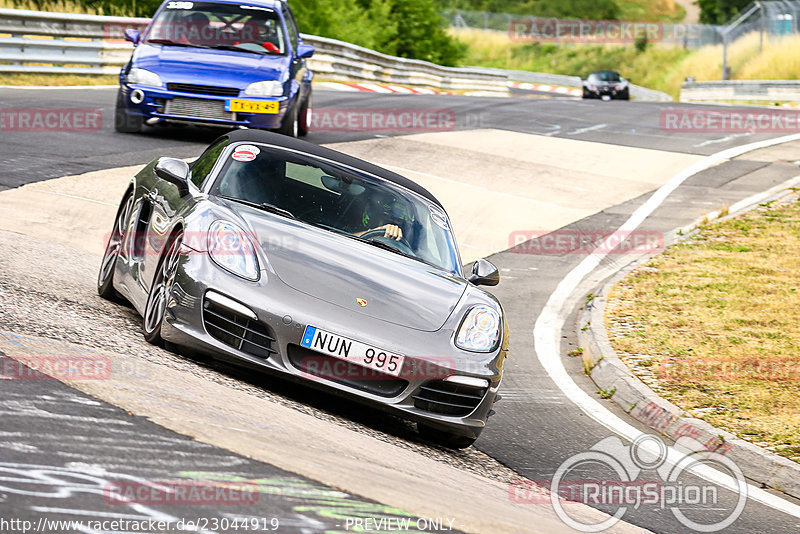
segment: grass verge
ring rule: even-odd
[[[452,33],[468,47],[464,63],[466,65],[583,76],[597,70],[617,70],[638,85],[665,92],[678,100],[682,81],[691,76],[698,81],[711,81],[722,79],[722,45],[708,46],[693,51],[651,44],[642,50],[633,45],[605,45],[529,43],[512,42],[507,33],[471,29],[461,30],[451,29]],[[728,62],[734,80],[800,80],[800,35],[762,40],[758,33],[751,33],[729,45]]]
[[[115,75],[90,75],[56,74],[16,73],[0,73],[0,86],[79,86],[83,85],[87,86],[98,85],[115,85],[119,83],[119,78]]]
[[[610,294],[606,315],[611,343],[634,373],[660,394],[696,417],[800,463],[800,309],[797,305],[800,292],[798,261],[800,254],[800,197],[796,193],[778,203],[769,203],[739,217],[704,226],[686,242],[671,247],[619,283]]]

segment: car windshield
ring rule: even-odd
[[[234,50],[263,54],[285,54],[287,47],[283,27],[276,12],[270,9],[254,6],[208,2],[191,2],[177,1],[168,3],[153,22],[151,26],[145,42],[153,44]]]
[[[619,74],[615,72],[597,72],[589,75],[589,81],[594,83],[613,82],[620,82],[621,78]]]
[[[331,162],[322,162],[309,157],[259,145],[238,145],[233,151],[210,193],[220,197],[239,200],[260,207],[273,214],[293,218],[326,230],[348,236],[423,262],[454,274],[460,274],[460,262],[447,214],[437,204],[397,185]],[[403,234],[400,240],[385,236],[385,225],[397,226]]]

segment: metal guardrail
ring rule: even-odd
[[[698,102],[774,102],[800,101],[800,80],[768,80],[766,81],[727,81],[687,82],[683,83],[680,97],[680,101],[689,103]]]
[[[9,9],[0,9],[0,72],[19,72],[93,74],[116,74],[129,59],[133,46],[122,41],[125,28],[143,29],[151,19],[96,16]],[[310,66],[320,77],[337,81],[363,81],[414,85],[444,90],[465,90],[497,94],[508,94],[507,79],[503,74],[483,69],[444,67],[427,62],[390,56],[337,40],[303,34],[303,41],[316,47],[316,54],[310,61]]]
[[[117,74],[122,66],[129,60],[133,47],[122,39],[126,28],[144,29],[151,19],[72,14],[10,9],[0,9],[0,72],[66,73],[79,74]],[[386,83],[426,87],[448,91],[465,91],[490,94],[508,94],[508,80],[569,87],[580,87],[581,83],[578,77],[533,72],[478,68],[450,68],[423,61],[390,56],[369,49],[333,39],[303,34],[303,40],[317,49],[309,64],[319,77],[335,81]],[[670,99],[666,94],[634,87],[632,93],[635,99],[658,100]]]

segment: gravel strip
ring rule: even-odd
[[[217,362],[197,360],[181,356],[147,344],[141,336],[141,319],[132,308],[107,302],[96,295],[95,281],[101,258],[60,245],[10,232],[0,231],[0,250],[4,251],[0,261],[0,328],[8,332],[67,342],[89,348],[105,350],[125,355],[132,361],[141,360],[179,370],[262,399],[266,399],[297,411],[372,437],[479,476],[506,483],[524,478],[473,447],[460,451],[453,451],[418,442],[413,424],[383,413],[359,407],[358,414],[351,415],[355,404],[325,395],[323,401],[319,401],[320,393],[313,391],[299,391],[284,381],[265,376],[252,377],[252,373]],[[330,405],[338,412],[349,411],[346,415],[324,410],[309,404],[316,400]],[[284,394],[290,390],[304,402]]]

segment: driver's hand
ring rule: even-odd
[[[377,228],[374,230],[385,230],[384,238],[391,239],[398,241],[402,240],[403,236],[402,230],[399,226],[388,224]]]

